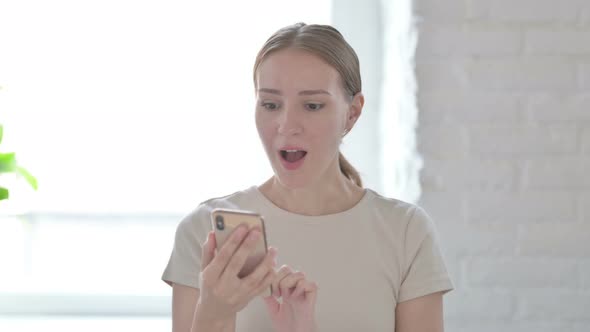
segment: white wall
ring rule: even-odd
[[[590,331],[590,1],[584,0],[443,0],[416,0],[415,7],[419,35],[416,59],[419,115],[418,148],[424,159],[424,167],[421,173],[422,195],[420,202],[435,219],[456,287],[445,299],[446,331]]]

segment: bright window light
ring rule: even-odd
[[[19,159],[39,180],[39,191],[33,194],[24,184],[15,186],[9,207],[17,211],[118,212],[124,213],[151,212],[186,212],[203,199],[228,193],[261,182],[272,174],[254,126],[254,95],[252,69],[257,51],[269,36],[280,27],[301,21],[308,23],[330,23],[330,1],[294,1],[251,0],[247,1],[151,1],[109,0],[96,2],[23,0],[0,2],[0,121],[5,125],[5,140],[1,150],[14,149]]]
[[[11,271],[0,275],[0,331],[38,331],[40,326],[50,330],[58,326],[62,332],[85,330],[117,331],[140,330],[148,332],[169,329],[171,290],[159,279],[171,253],[175,230],[180,218],[195,208],[199,202],[262,183],[273,174],[256,132],[254,120],[254,92],[252,70],[257,51],[276,29],[296,22],[334,24],[359,54],[366,102],[363,115],[343,145],[342,152],[360,172],[367,186],[390,196],[412,200],[417,196],[417,161],[413,136],[416,115],[411,60],[413,52],[412,41],[398,37],[408,35],[410,0],[331,1],[327,0],[251,0],[247,1],[129,0],[80,1],[76,0],[21,0],[0,2],[0,122],[5,127],[0,152],[16,151],[18,161],[39,179],[39,190],[35,192],[15,176],[0,175],[0,185],[10,188],[11,200],[0,202],[0,271]]]
[[[252,71],[256,53],[270,35],[280,27],[298,22],[330,24],[331,1],[306,0],[290,1],[261,0],[239,1],[155,1],[109,0],[95,1],[0,1],[0,121],[4,126],[4,139],[0,151],[16,151],[18,160],[39,180],[39,190],[35,193],[25,183],[7,175],[0,178],[0,183],[11,190],[11,200],[0,202],[0,270],[11,273],[0,273],[0,314],[117,315],[164,315],[170,311],[170,288],[159,279],[170,253],[177,222],[201,201],[263,182],[273,174],[255,129]],[[25,330],[22,319],[0,320],[0,330]],[[54,324],[60,321],[30,320],[31,324]]]

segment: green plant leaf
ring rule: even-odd
[[[0,143],[2,142],[3,134],[3,126],[4,125],[0,124]]]
[[[0,200],[8,199],[9,197],[9,192],[6,188],[0,187]]]
[[[13,172],[15,171],[17,166],[16,162],[15,153],[0,153],[0,173],[5,172]]]
[[[26,181],[30,184],[33,189],[37,190],[38,188],[38,184],[36,178],[29,173],[26,169],[18,165],[16,170],[18,174],[24,177]]]

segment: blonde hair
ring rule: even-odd
[[[257,55],[253,71],[254,83],[256,86],[256,77],[258,68],[262,62],[270,54],[277,51],[288,48],[295,48],[307,51],[319,57],[336,69],[340,76],[346,95],[352,100],[357,93],[361,92],[362,83],[361,82],[360,69],[358,57],[353,49],[345,40],[340,32],[333,27],[328,25],[323,25],[299,23],[279,29],[265,43]],[[345,158],[341,152],[339,152],[339,164],[341,172],[350,180],[358,186],[362,188],[362,181],[359,173]]]

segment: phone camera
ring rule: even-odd
[[[218,230],[224,230],[225,226],[224,225],[224,220],[223,216],[219,215],[217,215],[215,219],[216,223],[216,226]]]

